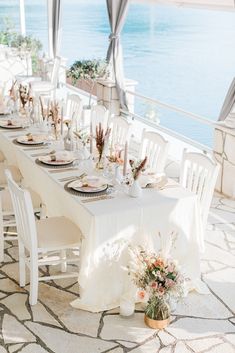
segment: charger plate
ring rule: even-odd
[[[35,161],[36,164],[43,167],[48,168],[55,169],[60,168],[58,169],[67,168],[69,166],[73,165],[73,162],[75,161],[73,161],[68,164],[60,165],[56,165],[46,164],[42,162],[37,158]]]
[[[26,144],[18,142],[18,141],[16,137],[12,142],[17,145],[20,146],[24,147],[28,148],[26,147],[39,146],[43,146],[48,144],[46,142],[36,143]]]
[[[107,186],[105,190],[97,192],[90,192],[92,193],[86,192],[82,192],[74,189],[68,186],[70,185],[70,184],[76,180],[77,179],[71,180],[66,183],[65,182],[64,188],[67,192],[73,195],[84,197],[92,197],[110,194],[111,190],[107,184]]]

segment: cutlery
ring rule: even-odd
[[[24,151],[35,151],[43,149],[47,149],[49,147],[44,145],[40,147],[34,147],[28,148],[30,147],[26,148],[23,148]]]
[[[59,179],[59,181],[63,182],[68,181],[74,179],[81,179],[87,175],[88,174],[84,173],[79,176],[70,176]]]
[[[53,174],[54,173],[60,173],[70,171],[79,170],[79,168],[73,167],[69,167],[71,168],[67,168],[53,169],[48,171]]]
[[[93,202],[101,200],[111,199],[115,197],[114,196],[108,195],[102,195],[104,196],[91,197],[93,198],[85,199],[81,200],[82,203],[86,203]]]
[[[50,155],[55,153],[55,151],[49,151],[51,152],[41,153],[31,154],[32,157],[45,156]]]

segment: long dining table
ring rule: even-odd
[[[152,188],[143,190],[142,198],[132,198],[127,193],[120,191],[114,193],[112,198],[105,198],[88,202],[84,202],[85,197],[74,195],[64,189],[65,182],[60,180],[65,177],[80,175],[83,171],[82,167],[68,168],[55,170],[35,164],[36,154],[44,154],[52,150],[51,146],[32,148],[14,143],[15,138],[20,135],[25,135],[28,130],[18,131],[0,129],[0,150],[5,154],[8,164],[13,164],[18,166],[24,178],[24,184],[38,193],[46,206],[47,216],[66,216],[80,227],[83,237],[80,252],[80,264],[78,281],[80,289],[78,298],[70,304],[75,307],[93,312],[108,310],[119,306],[121,298],[129,294],[133,296],[133,286],[126,270],[129,259],[129,247],[139,245],[154,249],[164,246],[169,246],[170,236],[173,231],[176,237],[170,251],[170,256],[178,261],[187,278],[190,289],[195,289],[202,293],[204,288],[200,278],[200,254],[204,249],[203,229],[197,196],[177,185],[173,187],[165,187],[160,190]]]

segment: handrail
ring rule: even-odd
[[[181,113],[195,120],[200,121],[200,122],[213,127],[216,125],[215,122],[214,122],[207,118],[203,116],[189,112],[178,107],[173,105],[168,104],[152,98],[144,96],[141,94],[131,91],[127,90],[127,93],[136,97],[138,97],[148,102],[153,103],[162,107],[167,108],[170,110]]]
[[[130,117],[142,122],[147,125],[153,127],[151,128],[156,128],[161,131],[164,132],[169,135],[194,147],[204,152],[205,153],[212,153],[212,149],[209,147],[196,141],[189,138],[183,135],[165,127],[157,124],[144,118],[137,114],[121,109],[120,111],[124,114],[130,116]]]

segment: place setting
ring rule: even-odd
[[[66,151],[52,151],[47,153],[41,154],[35,159],[35,163],[41,166],[48,168],[65,168],[73,166],[74,161],[75,163],[75,158],[73,154]]]
[[[14,138],[13,141],[14,144],[19,145],[26,148],[31,147],[45,146],[48,145],[48,137],[45,135],[33,134],[29,132],[28,133],[24,135],[20,135]]]

